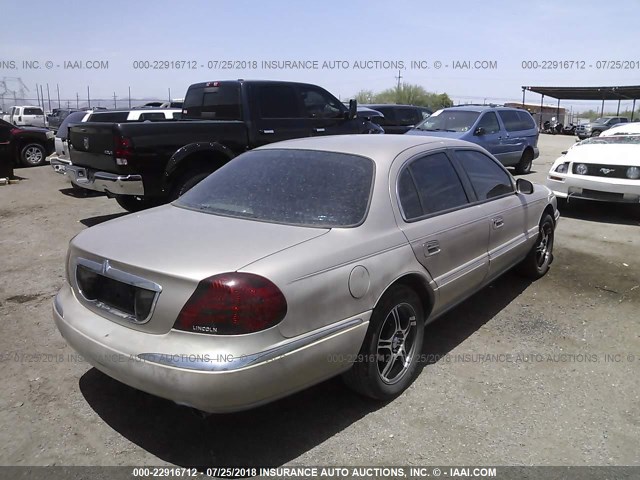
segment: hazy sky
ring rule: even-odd
[[[173,97],[183,97],[189,84],[200,81],[242,78],[295,80],[319,84],[344,100],[363,89],[378,91],[396,85],[398,70],[392,67],[402,62],[402,81],[421,85],[430,91],[447,93],[457,101],[521,101],[521,85],[573,86],[624,85],[640,84],[640,0],[609,3],[601,1],[535,0],[524,2],[486,0],[482,2],[461,0],[444,2],[355,0],[306,2],[289,0],[253,1],[244,0],[188,1],[47,1],[33,0],[26,2],[3,2],[0,36],[0,80],[4,79],[9,90],[16,88],[19,76],[35,98],[35,84],[48,84],[53,94],[58,83],[63,98],[85,97],[88,84],[93,98],[126,97],[129,86],[134,97],[167,97],[169,87]],[[196,69],[136,69],[133,62],[150,61],[187,61]],[[318,61],[316,69],[307,70],[287,68],[263,69],[262,61]],[[573,68],[541,69],[549,59],[573,61]],[[613,60],[628,61],[628,69],[598,68]],[[108,69],[86,69],[86,60],[108,62]],[[497,68],[474,68],[477,60],[492,62]],[[81,62],[83,69],[64,68],[65,61]],[[599,103],[575,102],[577,108],[599,107]],[[340,61],[341,68],[322,68],[324,62]],[[23,61],[37,61],[39,69],[23,68]],[[429,69],[412,68],[411,61],[422,61]],[[455,62],[468,62],[473,68],[454,68]],[[540,96],[528,93],[528,101],[539,104]],[[229,62],[233,69],[221,69],[222,62]]]

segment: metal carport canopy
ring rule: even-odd
[[[560,100],[562,99],[577,100],[631,100],[640,99],[640,85],[636,86],[613,86],[591,87],[552,87],[530,86],[522,86],[522,89]]]

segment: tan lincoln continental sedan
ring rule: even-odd
[[[533,279],[545,275],[551,262],[555,227],[559,217],[554,195],[545,187],[521,179],[517,181],[485,149],[471,143],[435,137],[391,135],[360,135],[301,139],[270,145],[240,155],[171,204],[116,219],[83,231],[70,242],[66,268],[67,282],[53,301],[54,320],[66,341],[97,369],[130,386],[206,412],[229,412],[258,406],[340,374],[353,389],[375,399],[390,399],[406,389],[417,375],[425,323],[435,319],[514,266]]]

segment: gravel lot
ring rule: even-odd
[[[0,186],[0,331],[0,383],[0,464],[5,465],[315,465],[546,465],[639,465],[640,413],[640,334],[638,313],[640,306],[640,208],[574,202],[564,211],[556,235],[555,260],[547,277],[531,284],[511,272],[426,329],[425,354],[431,356],[417,380],[402,396],[387,404],[372,403],[346,390],[336,378],[299,394],[252,411],[199,418],[189,410],[122,385],[77,359],[56,330],[51,317],[51,300],[63,282],[63,267],[68,240],[83,229],[124,214],[115,201],[102,196],[76,197],[63,177],[47,166],[15,171],[23,180],[17,185]],[[574,141],[573,137],[541,135],[541,157],[535,161],[531,180],[542,181],[553,160]]]

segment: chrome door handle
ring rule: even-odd
[[[318,133],[321,133],[326,131],[325,128],[314,128],[314,131]]]
[[[438,254],[440,251],[440,245],[438,241],[432,241],[425,243],[423,246],[423,251],[425,256],[430,256]]]
[[[265,134],[273,134],[276,132],[272,129],[263,129],[258,131],[260,132],[258,133]]]
[[[494,229],[496,229],[500,228],[504,226],[504,219],[501,217],[495,217],[497,218],[493,218],[492,221]]]

